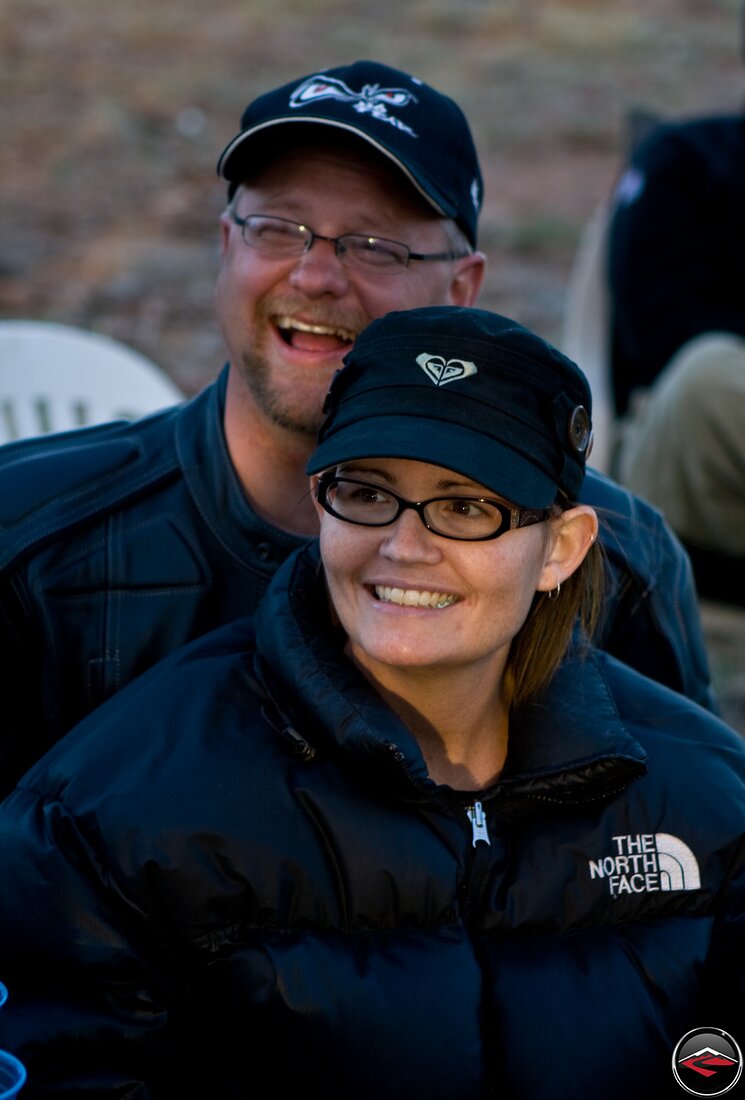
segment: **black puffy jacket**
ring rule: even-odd
[[[670,1072],[674,1046],[692,1027],[717,1026],[745,1043],[745,749],[740,738],[703,709],[597,652],[565,663],[544,698],[512,720],[506,770],[493,788],[474,796],[432,783],[414,739],[345,656],[327,613],[315,544],[294,555],[279,571],[257,614],[254,638],[250,622],[233,624],[197,641],[124,690],[56,747],[0,806],[0,977],[11,991],[0,1017],[0,1044],[29,1063],[29,1095],[246,1098],[278,1096],[379,1099],[650,1100],[682,1095]]]
[[[12,444],[0,449],[0,668],[2,672],[3,720],[0,735],[0,794],[5,792],[46,749],[99,704],[175,648],[220,625],[252,613],[279,563],[304,541],[267,524],[250,508],[229,459],[222,426],[226,372],[218,381],[189,403],[133,423],[121,422]],[[604,510],[608,524],[602,538],[613,570],[607,612],[597,643],[652,677],[714,709],[689,560],[658,512],[607,479],[591,472],[585,482],[584,500]]]

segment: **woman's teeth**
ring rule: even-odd
[[[423,590],[407,590],[395,587],[376,585],[374,590],[378,599],[384,602],[391,602],[399,605],[419,607],[444,608],[455,602],[457,597],[455,595]]]

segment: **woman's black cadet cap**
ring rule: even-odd
[[[578,498],[591,445],[591,392],[582,371],[558,350],[513,320],[485,310],[455,307],[431,307],[391,313],[373,322],[360,334],[331,385],[324,410],[326,415],[306,471],[314,474],[356,458],[387,457],[419,460],[457,471],[518,506],[540,509],[549,506],[560,494],[572,501]]]

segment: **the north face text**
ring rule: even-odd
[[[699,889],[700,885],[698,864],[691,850],[678,838],[666,833],[651,834],[629,834],[612,836],[612,851],[601,858],[588,861],[590,878],[606,880],[610,896],[649,892]]]

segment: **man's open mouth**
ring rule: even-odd
[[[306,351],[337,351],[347,347],[354,343],[357,333],[341,326],[317,323],[304,322],[287,316],[282,316],[274,319],[281,337],[289,346]]]

